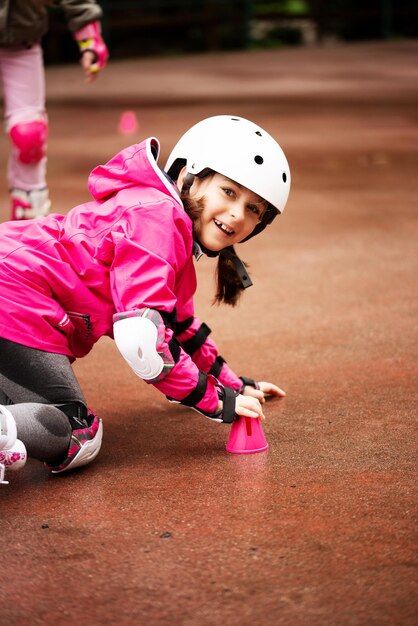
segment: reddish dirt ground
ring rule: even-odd
[[[86,182],[89,171],[125,145],[154,134],[162,141],[162,164],[178,135],[199,119],[217,113],[231,113],[254,119],[278,138],[289,158],[294,182],[286,211],[266,232],[239,249],[249,263],[254,283],[238,310],[211,307],[213,262],[200,260],[197,312],[211,326],[221,352],[238,373],[276,382],[288,392],[285,400],[268,402],[264,427],[270,451],[241,457],[224,451],[230,427],[216,425],[184,407],[169,404],[158,392],[137,379],[118,354],[111,340],[103,340],[75,368],[90,404],[104,418],[105,436],[101,454],[92,466],[61,476],[50,476],[41,463],[32,460],[0,490],[2,561],[0,624],[43,625],[254,626],[414,626],[417,622],[416,529],[417,373],[418,41],[168,59],[112,62],[94,86],[84,86],[78,67],[47,69],[48,110],[50,119],[49,180],[54,209],[62,213],[88,197]],[[136,112],[141,126],[136,135],[122,136],[116,131],[120,114],[128,109]],[[0,137],[0,164],[3,180],[0,191],[0,220],[8,217],[5,175],[8,139]]]

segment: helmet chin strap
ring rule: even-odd
[[[210,250],[203,246],[195,234],[194,238],[197,243],[204,254],[209,257],[216,257],[220,255],[231,260],[235,267],[237,273],[239,277],[243,288],[245,289],[253,285],[252,281],[249,275],[246,267],[242,260],[237,255],[233,246],[229,246],[225,248],[218,252]]]
[[[243,289],[250,287],[253,284],[251,279],[244,264],[236,253],[233,246],[229,246],[218,252],[211,251],[201,244],[197,237],[195,235],[195,239],[203,252],[210,257],[215,257],[220,255],[231,260],[234,265],[241,282]],[[195,176],[195,174],[187,173],[183,182],[181,190],[181,195],[188,193],[193,183]]]

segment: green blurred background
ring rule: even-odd
[[[279,47],[293,45],[323,45],[339,42],[418,37],[418,0],[273,0],[98,0],[104,11],[103,31],[112,59],[183,54],[219,50],[236,50]],[[52,8],[50,14],[50,30],[43,42],[46,64],[73,62],[78,58],[78,52],[59,9]]]

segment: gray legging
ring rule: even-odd
[[[52,465],[56,464],[64,459],[69,447],[72,429],[70,419],[87,417],[86,402],[67,356],[40,351],[0,338],[0,404],[6,405],[16,420],[18,437],[22,440],[27,449],[28,455]]]

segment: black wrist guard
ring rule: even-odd
[[[259,389],[259,386],[257,382],[253,379],[248,377],[242,376],[239,377],[243,384],[240,390],[241,394],[244,390],[245,386],[250,386],[256,389]]]

